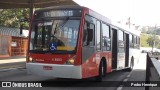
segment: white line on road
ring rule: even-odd
[[[11,68],[5,69],[1,69],[0,72],[3,72],[13,70],[24,69],[26,67],[19,67],[17,68]]]
[[[127,78],[131,77],[130,76],[130,75],[131,74],[127,75]]]
[[[26,60],[27,59],[23,58],[21,59],[12,59],[4,60],[0,60],[0,64],[6,64],[11,63],[24,62],[25,64]]]
[[[122,90],[123,86],[121,85],[115,90]]]
[[[123,82],[127,82],[128,80],[129,79],[124,79]]]
[[[127,74],[127,78],[124,79],[123,82],[127,82],[129,77],[130,77],[132,72],[130,72],[128,76]],[[122,90],[123,86],[124,85],[120,85],[117,89],[118,90]]]

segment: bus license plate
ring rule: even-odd
[[[53,70],[52,66],[43,66],[43,70]]]

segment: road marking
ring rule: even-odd
[[[131,74],[127,75],[127,78],[131,77],[130,76],[130,75]]]
[[[6,60],[2,60],[1,59],[0,64],[2,64],[15,63],[23,63],[24,62],[25,64],[26,60],[24,59],[8,59]]]
[[[128,80],[129,79],[124,79],[123,82],[127,82]]]
[[[122,90],[123,86],[121,85],[115,90]]]
[[[12,66],[6,66],[0,67],[0,72],[10,71],[11,70],[24,69],[25,67],[25,65],[14,65]]]
[[[4,66],[0,67],[0,69],[5,69],[14,68],[18,67],[16,68],[20,67],[24,67],[26,65],[14,65],[12,66]]]
[[[0,69],[0,72],[4,72],[12,70],[25,69],[25,67],[17,67],[19,68],[14,68],[4,69]]]

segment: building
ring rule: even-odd
[[[23,34],[21,36],[20,34],[20,30],[17,28],[10,28],[2,26],[0,26],[0,58],[4,57],[17,56],[24,56],[26,55],[27,45],[28,39],[28,35],[29,31],[27,30],[23,30]]]

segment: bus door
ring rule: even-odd
[[[118,55],[117,60],[117,68],[118,70],[126,68],[125,67],[125,36],[124,38],[125,34],[122,30],[118,30],[118,53],[117,57]]]
[[[86,21],[85,24],[83,34],[83,40],[82,55],[82,63],[83,63],[93,55],[95,51],[94,43],[94,39],[95,25]]]
[[[125,67],[128,67],[129,61],[129,34],[125,34],[125,43],[126,41],[125,46],[126,46],[125,49]]]
[[[95,60],[92,58],[94,58],[95,48],[95,26],[94,22],[90,21],[93,20],[92,18],[86,15],[84,25],[83,36],[82,41],[83,39],[82,50],[82,62],[85,68],[83,70],[84,75],[86,75],[83,77],[89,77],[93,75],[95,75],[96,71],[96,69],[95,71],[97,65]]]
[[[95,23],[96,20],[92,17],[88,15],[86,15],[85,18],[84,25],[83,36],[82,41],[83,39],[82,52],[82,63],[86,62],[86,60],[88,60],[95,52],[95,25],[96,21]]]
[[[112,28],[112,69],[116,69],[117,67],[117,50],[118,52],[117,47],[118,49],[117,44],[117,30]]]

